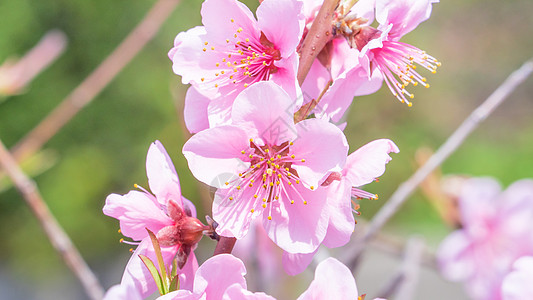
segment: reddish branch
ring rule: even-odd
[[[231,253],[236,242],[236,238],[230,237],[225,237],[221,236],[215,248],[214,255],[216,255],[226,253]]]
[[[14,159],[4,145],[0,139],[0,166],[2,166],[37,218],[53,246],[67,265],[78,278],[82,284],[90,298],[94,300],[103,299],[104,291],[95,275],[89,268],[68,236],[58,223],[43,200],[35,183],[24,174]]]
[[[338,6],[339,0],[325,0],[310,28],[302,44],[300,51],[300,58],[297,76],[299,84],[302,85],[316,57],[322,50],[326,44],[330,41],[333,36],[333,29],[332,22],[336,7]]]

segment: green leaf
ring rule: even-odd
[[[161,269],[161,277],[164,281],[167,285],[170,281],[166,271],[166,269],[162,255],[160,246],[155,234],[146,228],[147,231],[151,239],[154,250],[156,255],[159,268],[160,271]]]
[[[160,295],[163,295],[167,293],[167,292],[161,277],[157,269],[154,264],[147,256],[140,254],[139,255],[140,258],[151,274],[158,288]]]
[[[180,284],[179,283],[179,276],[175,275],[177,276],[172,277],[172,281],[171,279],[169,287],[169,292],[175,291],[179,289]]]
[[[175,257],[172,262],[171,278],[174,278],[177,274],[178,267],[177,266],[177,260]]]

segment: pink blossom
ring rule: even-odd
[[[194,254],[191,250],[202,236],[202,231],[210,228],[200,223],[195,217],[196,213],[193,203],[182,197],[178,177],[173,165],[165,149],[159,141],[155,141],[150,147],[147,156],[146,166],[149,185],[154,195],[140,187],[141,191],[131,191],[125,195],[112,194],[108,196],[103,210],[104,214],[120,220],[120,229],[123,235],[140,242],[127,265],[121,282],[121,286],[113,288],[107,296],[110,300],[115,294],[123,295],[128,299],[132,299],[134,294],[138,294],[140,298],[144,298],[157,290],[154,280],[139,257],[140,253],[155,262],[157,259],[146,228],[155,233],[160,243],[165,264],[169,265],[177,254],[178,259],[180,278],[180,284],[182,288],[192,287],[192,277],[198,265]]]
[[[302,3],[297,0],[264,0],[256,10],[257,20],[245,5],[235,0],[206,0],[202,6],[202,22],[204,26],[196,27],[181,33],[175,39],[174,46],[168,54],[173,63],[173,69],[176,74],[181,75],[183,84],[191,83],[196,91],[187,93],[185,101],[185,118],[188,129],[194,133],[206,128],[229,123],[232,103],[237,95],[248,86],[256,82],[271,80],[280,85],[294,99],[299,98],[299,89],[296,79],[298,60],[296,49],[302,34],[303,26]],[[200,108],[207,111],[199,121],[195,115],[189,115],[188,107]]]
[[[315,276],[308,289],[297,298],[297,300],[308,300],[339,299],[358,299],[358,292],[355,280],[352,275],[352,272],[343,264],[334,258],[328,258],[320,263],[319,263],[315,271]]]
[[[513,269],[504,279],[502,285],[502,300],[522,300],[533,299],[533,285],[531,284],[533,277],[533,256],[527,256],[519,258],[513,265]]]
[[[333,82],[323,96],[319,106],[315,110],[316,114],[326,116],[336,122],[341,118],[351,103],[354,96],[366,95],[377,91],[384,80],[394,96],[404,103],[411,105],[410,99],[415,96],[405,89],[410,84],[429,87],[425,79],[417,72],[415,63],[433,73],[440,64],[437,60],[418,48],[405,43],[399,42],[400,38],[415,28],[431,15],[432,3],[439,2],[434,0],[399,1],[393,0],[361,0],[348,12],[343,12],[342,7],[351,1],[342,1],[336,19],[336,36],[326,47],[313,64],[311,70],[302,87],[304,94],[311,98],[316,98],[328,85],[328,80]],[[307,0],[304,4],[304,11],[306,15],[308,24],[313,21],[317,10],[308,7],[316,7],[321,4],[312,0]],[[379,24],[377,28],[370,27],[375,17]]]
[[[246,281],[244,277],[246,273],[246,269],[242,261],[230,254],[221,254],[210,258],[199,267],[194,278],[194,285],[192,290],[179,290],[157,298],[159,300],[196,300],[200,299],[211,300],[238,300],[243,299],[254,300],[273,300],[274,298],[263,293],[254,293],[247,291]]]
[[[334,248],[343,246],[348,242],[355,228],[355,222],[353,214],[356,211],[352,208],[352,204],[356,206],[352,199],[377,199],[377,195],[359,189],[359,187],[365,185],[374,181],[385,172],[385,165],[392,159],[389,155],[390,152],[398,153],[399,149],[393,142],[387,139],[379,139],[371,142],[363,146],[348,156],[346,163],[340,172],[333,172],[322,185],[328,191],[327,196],[327,207],[329,211],[329,220],[326,235],[322,243],[329,248]],[[298,254],[284,253],[283,260],[284,267],[288,274],[293,275],[297,274],[305,270],[316,252],[307,254]]]
[[[208,129],[196,134],[184,145],[183,152],[195,177],[206,184],[219,188],[215,196],[213,207],[213,217],[219,224],[217,231],[220,235],[242,238],[248,230],[251,220],[262,216],[263,225],[270,238],[279,246],[287,252],[308,253],[314,251],[325,237],[329,215],[326,206],[326,190],[318,188],[329,172],[340,168],[344,164],[348,148],[345,136],[335,125],[319,119],[310,119],[294,124],[292,111],[286,111],[293,103],[288,94],[276,84],[269,82],[261,82],[249,87],[236,98],[232,111],[232,124]]]
[[[459,198],[459,206],[463,227],[449,235],[441,244],[437,255],[442,274],[448,279],[454,281],[463,281],[472,298],[486,300],[501,299],[500,292],[503,278],[509,272],[514,261],[521,256],[533,256],[533,190],[533,180],[519,180],[502,192],[498,183],[492,179],[486,178],[473,178],[466,181],[463,186]]]

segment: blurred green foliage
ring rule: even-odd
[[[91,265],[101,265],[121,255],[124,266],[128,257],[127,246],[119,244],[118,222],[102,214],[101,209],[108,193],[126,193],[136,183],[146,187],[145,156],[150,142],[159,139],[165,145],[178,170],[184,195],[198,204],[200,216],[205,215],[210,207],[201,206],[199,190],[207,188],[197,183],[190,173],[180,150],[187,137],[181,125],[183,97],[186,88],[172,71],[167,55],[176,34],[200,23],[200,1],[184,0],[155,38],[119,75],[100,95],[44,146],[58,154],[56,165],[34,178],[52,211]],[[459,1],[447,0],[435,5],[432,18],[403,39],[438,58],[443,64],[436,75],[427,74],[431,89],[412,88],[416,95],[412,109],[398,103],[385,87],[374,95],[356,98],[349,114],[346,132],[352,151],[374,139],[389,138],[397,143],[402,153],[395,154],[380,182],[369,185],[366,189],[380,194],[380,201],[362,201],[362,218],[370,218],[399,184],[417,169],[413,154],[421,147],[437,148],[475,107],[481,103],[509,73],[533,54],[533,2],[529,0],[498,1],[494,0]],[[3,0],[0,4],[0,63],[14,55],[23,56],[48,30],[56,28],[65,32],[69,40],[66,53],[33,82],[26,93],[11,97],[0,104],[0,138],[10,148],[41,120],[108,55],[140,20],[155,1],[57,0],[53,1]],[[533,177],[533,100],[533,84],[531,79],[513,94],[510,99],[489,118],[442,167],[442,172],[496,177],[505,185],[523,177]],[[66,270],[17,192],[12,188],[0,194],[0,261],[13,273],[39,281],[44,276],[64,274]],[[435,246],[448,231],[422,194],[416,193],[388,225],[389,230],[399,234],[421,233]],[[201,258],[210,255],[207,251],[199,254]],[[254,9],[258,3],[246,1]]]

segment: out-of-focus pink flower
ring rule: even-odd
[[[442,274],[448,279],[454,281],[463,281],[472,298],[486,300],[501,299],[501,286],[503,278],[508,274],[514,261],[522,256],[533,256],[533,199],[533,180],[522,180],[515,182],[502,193],[499,185],[495,180],[487,178],[473,178],[466,181],[463,185],[459,200],[459,206],[463,228],[452,233],[441,243],[437,254]]]
[[[533,277],[533,256],[526,256],[518,259],[513,265],[513,269],[504,279],[502,285],[502,300],[526,300],[533,299],[533,287],[532,283]]]
[[[150,147],[147,155],[146,168],[150,188],[154,195],[141,188],[142,191],[131,191],[125,195],[112,194],[108,196],[103,210],[104,214],[120,220],[120,228],[123,235],[140,242],[127,265],[120,286],[111,289],[106,298],[111,299],[116,295],[123,295],[129,299],[138,294],[140,298],[144,298],[157,290],[155,283],[151,275],[139,257],[140,253],[156,262],[156,256],[147,229],[155,233],[159,241],[165,265],[169,265],[176,256],[178,257],[180,286],[186,288],[192,288],[192,277],[198,265],[192,249],[201,238],[203,230],[210,229],[195,218],[196,212],[193,204],[188,200],[182,197],[178,177],[171,160],[163,146],[159,141],[155,141]]]
[[[297,300],[309,300],[358,299],[358,292],[355,280],[352,275],[352,272],[343,264],[334,258],[328,258],[320,263],[319,263],[315,271],[315,277],[308,289],[297,298]]]
[[[346,163],[341,171],[331,173],[322,185],[328,191],[327,202],[327,209],[329,209],[329,220],[326,235],[322,243],[329,248],[334,248],[344,246],[349,240],[354,230],[355,222],[353,214],[356,211],[352,208],[352,204],[356,206],[352,199],[377,199],[377,195],[362,190],[358,188],[374,181],[385,172],[385,165],[392,159],[389,155],[390,152],[398,153],[399,149],[393,142],[387,139],[379,139],[371,142],[363,146],[348,156]],[[294,275],[304,271],[316,252],[307,254],[296,254],[284,253],[283,260],[284,267],[288,274]]]
[[[196,134],[184,145],[183,152],[195,177],[206,184],[219,188],[215,196],[213,207],[213,216],[218,223],[217,232],[224,236],[233,236],[240,239],[245,235],[253,219],[262,216],[263,225],[270,238],[279,246],[286,251],[294,253],[310,253],[316,249],[325,236],[329,217],[326,189],[317,189],[330,171],[340,170],[346,159],[348,148],[345,136],[335,125],[319,119],[310,119],[294,124],[292,111],[286,111],[292,104],[292,100],[284,90],[272,82],[261,82],[249,87],[236,98],[232,111],[232,124],[208,129]]]
[[[296,49],[303,31],[303,15],[301,11],[302,3],[297,0],[265,0],[259,6],[256,13],[258,20],[245,5],[235,0],[205,0],[201,10],[203,26],[193,28],[186,32],[179,33],[175,40],[174,46],[168,54],[173,63],[173,69],[176,74],[181,75],[183,84],[192,83],[194,91],[187,92],[185,103],[185,119],[187,127],[191,132],[197,132],[206,128],[229,123],[231,108],[234,99],[244,89],[255,82],[271,80],[278,84],[295,100],[297,105],[301,102],[299,89],[296,78],[298,59]],[[197,115],[187,115],[193,107],[207,111],[202,119],[196,119]]]
[[[195,300],[199,299],[212,300],[242,300],[246,299],[251,300],[274,300],[274,298],[263,293],[254,293],[247,291],[246,281],[244,277],[246,273],[246,269],[242,261],[230,254],[221,254],[210,258],[199,267],[194,278],[194,285],[192,290],[179,290],[159,297],[158,300]]]

